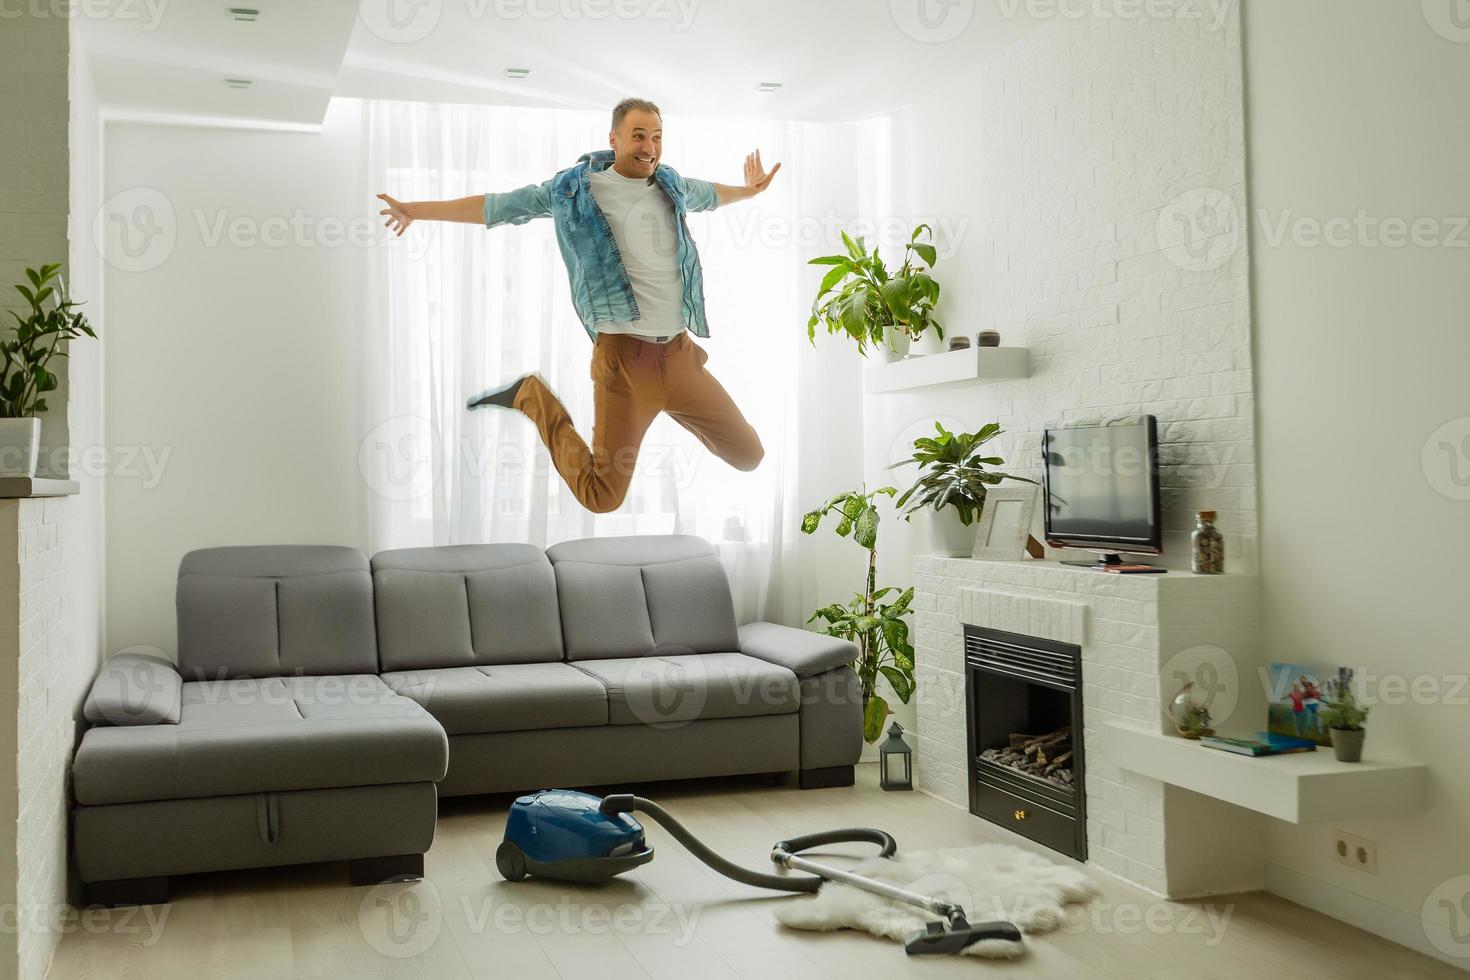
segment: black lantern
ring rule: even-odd
[[[880,786],[884,791],[901,790],[912,790],[912,751],[902,738],[903,728],[895,721],[890,728],[888,737],[880,747]]]

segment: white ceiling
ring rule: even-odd
[[[668,112],[831,120],[861,118],[929,98],[955,98],[950,81],[1031,26],[1026,18],[1004,16],[1018,5],[986,0],[360,0],[311,0],[115,0],[116,16],[81,18],[84,45],[91,56],[100,100],[110,117],[297,127],[318,125],[332,96],[606,109],[628,94],[652,98]],[[237,23],[226,14],[230,4],[260,9],[257,23]],[[530,68],[530,77],[516,82],[503,76],[506,67]],[[755,91],[762,80],[783,83],[774,95]],[[244,91],[226,87],[225,77],[253,80]]]

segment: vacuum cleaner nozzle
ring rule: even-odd
[[[1022,935],[1015,925],[1007,921],[992,921],[971,925],[960,909],[949,914],[946,921],[931,921],[925,929],[912,934],[904,942],[905,952],[910,955],[951,955],[977,943],[988,941],[994,941],[1017,944],[1016,953],[1021,952]]]

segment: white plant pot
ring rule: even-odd
[[[930,508],[926,509],[929,543],[932,554],[950,557],[971,557],[977,529],[973,522],[968,526],[961,523],[958,510],[953,507],[946,507],[937,511]]]
[[[947,348],[947,341],[939,337],[935,330],[926,330],[915,340],[911,341],[911,353],[916,356],[926,356],[946,352]]]
[[[41,423],[40,418],[0,419],[0,477],[34,477],[37,468]]]
[[[899,361],[908,355],[911,341],[909,335],[905,332],[897,330],[886,330],[885,335],[885,343],[879,347],[885,361],[889,363]]]

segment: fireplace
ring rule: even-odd
[[[967,625],[964,629],[969,800],[971,812],[1078,860],[1087,859],[1083,739],[1081,649],[1075,645]]]

